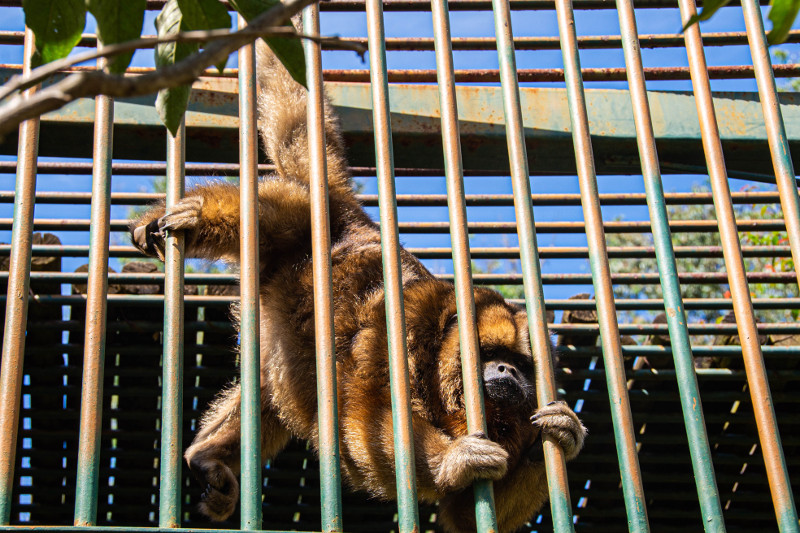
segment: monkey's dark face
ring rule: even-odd
[[[527,356],[502,349],[487,350],[482,354],[484,387],[485,393],[493,402],[504,405],[525,404],[529,402],[534,394],[534,387],[530,380],[534,372],[533,365]]]

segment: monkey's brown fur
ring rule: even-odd
[[[493,479],[500,531],[513,531],[529,520],[547,499],[547,485],[541,455],[541,430],[558,439],[569,460],[581,449],[586,430],[572,411],[560,401],[536,411],[532,382],[536,358],[531,356],[525,313],[506,303],[498,293],[482,288],[474,290],[484,372],[520,372],[512,393],[521,399],[510,403],[486,389],[488,435],[468,435],[464,410],[454,289],[452,285],[435,279],[415,257],[403,250],[401,255],[408,344],[418,496],[424,502],[440,501],[439,519],[447,531],[475,530],[471,482],[480,478]],[[306,118],[306,91],[289,77],[264,44],[259,45],[259,67],[261,135],[269,155],[278,172],[259,181],[259,209],[262,399],[262,455],[265,460],[279,454],[293,435],[317,445],[317,413]],[[325,118],[329,183],[339,416],[343,477],[351,487],[387,500],[396,497],[380,236],[377,225],[370,220],[352,192],[338,122],[327,105]],[[133,241],[146,254],[162,256],[164,230],[183,230],[187,256],[238,262],[239,234],[239,195],[237,187],[223,182],[194,187],[168,214],[160,204],[131,225]],[[185,455],[195,476],[208,486],[200,509],[215,521],[230,517],[238,500],[239,388],[236,384],[219,395],[202,418],[197,435]]]

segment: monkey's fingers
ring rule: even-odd
[[[131,239],[133,244],[144,254],[153,257],[157,257],[162,260],[164,259],[164,242],[163,235],[159,227],[159,219],[155,219],[145,225],[138,226],[131,229]]]
[[[587,430],[573,411],[569,408],[565,402],[557,401],[540,408],[531,418],[532,423],[539,428],[542,433],[556,439],[564,451],[567,460],[574,458],[582,448],[587,434]],[[541,447],[541,443],[534,443],[532,449],[536,446]]]
[[[499,444],[487,439],[483,432],[457,438],[447,449],[436,474],[436,485],[446,492],[463,489],[468,486],[476,479],[487,479],[496,480],[502,478],[507,472],[508,453]]]

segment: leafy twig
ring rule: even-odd
[[[202,52],[195,54],[175,64],[144,75],[128,77],[109,74],[100,71],[76,73],[27,97],[19,95],[13,97],[0,107],[0,138],[12,131],[23,121],[60,108],[79,98],[103,95],[114,97],[128,97],[148,94],[167,88],[190,84],[209,67],[220,63],[232,53],[286,21],[315,0],[288,0],[252,19],[248,26],[241,30],[229,34],[227,38],[209,43]]]

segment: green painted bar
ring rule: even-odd
[[[623,48],[628,72],[629,85],[636,124],[642,170],[664,303],[678,384],[681,404],[704,527],[707,533],[724,533],[726,530],[715,477],[689,336],[669,224],[645,82],[633,4],[631,0],[617,0]]]
[[[509,0],[493,0],[493,7],[499,64],[504,99],[504,113],[515,204],[525,296],[532,353],[538,355],[535,376],[538,406],[544,406],[557,399],[554,367],[543,292],[533,209],[530,199],[531,193],[519,92]],[[563,452],[557,444],[548,438],[544,441],[544,457],[547,474],[552,520],[556,532],[574,532],[572,509],[567,478],[566,464]]]
[[[467,225],[461,144],[452,52],[448,6],[447,0],[431,0],[431,7],[433,22],[439,97],[440,123],[447,189],[449,219],[451,223],[451,241],[462,369],[462,374],[468,433],[480,432],[487,433],[483,396],[483,385],[481,377],[479,342],[477,330]],[[493,484],[487,480],[478,480],[473,484],[477,530],[481,533],[496,532],[498,528],[494,503]]]
[[[388,350],[390,360],[389,369],[394,437],[394,455],[397,493],[398,525],[400,533],[416,533],[420,530],[416,485],[416,475],[409,374],[402,283],[402,274],[394,170],[386,56],[382,0],[366,0],[371,74],[371,81],[375,136],[376,170],[379,193],[380,224],[383,268]]]
[[[184,241],[182,232],[168,231],[165,244],[164,327],[163,334],[161,448],[159,494],[159,528],[178,528],[181,523],[181,495],[183,456],[182,449],[184,333],[184,306],[183,302],[184,280]],[[168,134],[167,149],[167,173],[166,208],[169,209],[184,197],[185,187],[184,162],[185,152],[185,122],[182,121],[176,136]]]
[[[636,443],[621,351],[620,334],[615,307],[599,198],[591,137],[578,51],[574,16],[571,0],[556,0],[556,6],[559,31],[569,104],[570,119],[589,251],[592,279],[597,301],[597,312],[613,426],[629,530],[633,532],[649,532],[649,527],[641,471],[639,466]]]
[[[322,80],[321,53],[319,44],[306,39],[304,46],[307,74],[308,155],[310,163],[310,195],[312,227],[312,249],[317,380],[318,429],[319,449],[322,529],[327,533],[342,531],[342,510],[341,477],[338,418],[338,405],[332,279],[330,217],[325,149],[324,100]],[[313,3],[303,11],[303,30],[306,34],[319,35],[319,6]]]
[[[241,482],[240,487],[241,529],[252,531],[262,529],[262,517],[261,395],[260,348],[259,253],[258,210],[258,138],[256,113],[255,46],[250,45],[240,49],[238,57],[240,69],[239,73],[240,159],[240,256],[241,300],[240,317],[241,403]],[[245,22],[239,16],[239,26]]]

